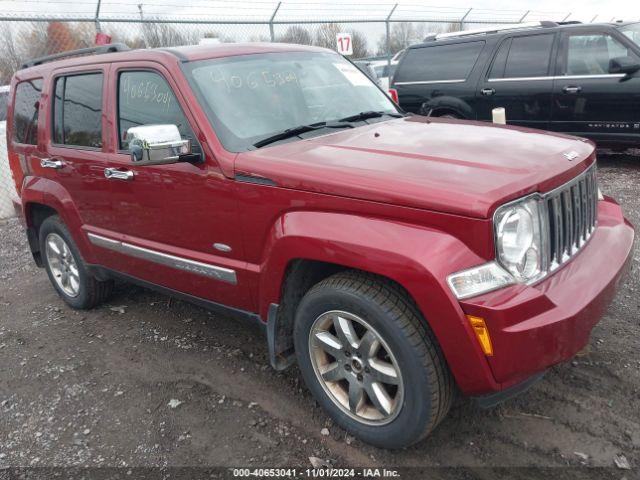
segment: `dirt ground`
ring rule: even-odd
[[[72,311],[56,296],[44,271],[35,267],[27,248],[26,238],[16,220],[0,222],[0,468],[20,466],[176,466],[311,467],[309,457],[317,457],[334,466],[383,467],[583,467],[605,467],[611,478],[636,478],[640,464],[640,315],[640,251],[636,243],[633,271],[604,318],[595,328],[587,353],[551,370],[544,380],[526,394],[489,411],[479,409],[470,399],[458,399],[448,417],[426,441],[404,451],[386,451],[370,447],[346,435],[321,411],[303,385],[297,369],[277,374],[268,365],[265,339],[257,327],[215,315],[194,306],[130,285],[120,285],[108,304],[89,312]],[[640,225],[640,157],[612,155],[599,159],[601,190],[618,199],[633,224]]]

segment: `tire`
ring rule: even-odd
[[[444,113],[446,114],[438,115],[434,115],[435,117],[453,119],[460,119],[461,117],[457,115],[450,113]]]
[[[306,384],[316,399],[338,425],[365,442],[381,448],[403,448],[419,441],[428,435],[447,414],[453,398],[454,382],[445,360],[434,336],[413,302],[402,289],[391,282],[371,274],[350,271],[338,273],[322,281],[310,289],[302,299],[297,309],[294,328],[294,340],[297,360]],[[374,344],[377,340],[377,349],[365,347]]]
[[[39,245],[44,265],[52,285],[63,300],[72,307],[76,309],[90,309],[106,300],[111,294],[113,287],[113,280],[99,281],[90,274],[76,244],[67,228],[56,214],[45,219],[39,230]]]

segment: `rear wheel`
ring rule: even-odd
[[[113,286],[113,281],[99,281],[89,273],[80,253],[67,228],[58,216],[54,215],[44,220],[39,231],[40,251],[43,258],[46,271],[53,286],[64,301],[74,308],[83,309],[92,308],[105,300],[111,293]]]
[[[358,272],[346,272],[337,274],[317,284],[303,298],[297,311],[294,335],[297,358],[306,384],[320,404],[340,426],[367,443],[386,448],[401,448],[417,442],[429,433],[442,419],[449,409],[453,393],[453,380],[433,335],[410,299],[397,286],[378,277]]]

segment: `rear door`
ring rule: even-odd
[[[586,136],[596,139],[621,140],[631,134],[640,134],[640,75],[637,73],[627,77],[623,74],[609,74],[609,63],[612,58],[628,57],[635,62],[640,62],[640,57],[629,39],[613,29],[591,29],[577,32],[570,30],[563,33],[558,63],[558,74],[554,82],[553,103],[553,118],[551,125],[553,130]]]
[[[437,109],[455,109],[451,113],[468,118],[475,117],[473,110],[475,87],[478,76],[472,73],[485,45],[485,40],[475,40],[441,45],[429,45],[408,49],[396,69],[393,79],[393,86],[398,92],[400,105],[408,112],[420,113],[422,105],[426,103],[423,113],[441,114]]]
[[[552,60],[556,46],[556,34],[550,31],[532,34],[507,37],[501,42],[476,91],[478,120],[491,120],[493,108],[505,107],[507,123],[527,127],[544,129],[548,128],[551,115],[553,79],[551,74]]]
[[[110,201],[107,182],[104,176],[103,106],[105,82],[105,67],[101,66],[86,67],[57,70],[54,74],[49,88],[50,104],[47,128],[50,133],[47,137],[46,153],[41,159],[44,175],[62,186],[64,190],[58,194],[65,200],[71,200],[80,217],[82,224],[86,226],[101,227],[108,223],[113,214]]]

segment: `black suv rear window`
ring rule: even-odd
[[[102,73],[94,73],[60,77],[56,79],[53,113],[53,142],[62,145],[97,148],[102,147],[102,89],[103,77]]]
[[[13,118],[13,137],[14,141],[24,144],[37,145],[38,119],[38,115],[40,98],[43,83],[41,79],[36,79],[22,82],[17,85]]]
[[[484,41],[477,41],[454,44],[416,48],[408,49],[397,69],[394,79],[394,83],[411,82],[422,82],[452,80],[466,80],[477,60],[484,46]]]

